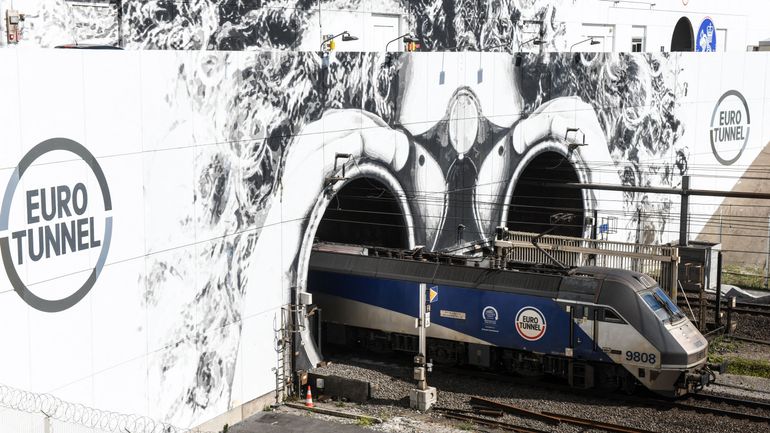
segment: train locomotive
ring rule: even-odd
[[[378,352],[417,352],[417,318],[420,283],[429,285],[430,319],[427,357],[437,364],[446,363],[502,370],[527,375],[550,375],[566,379],[570,385],[580,388],[621,389],[631,393],[641,386],[663,396],[674,397],[697,391],[714,381],[714,375],[707,366],[708,342],[650,276],[630,271],[598,267],[578,267],[567,269],[510,263],[500,266],[481,260],[469,260],[402,250],[322,243],[316,245],[310,261],[308,288],[323,315],[323,345],[354,345]]]

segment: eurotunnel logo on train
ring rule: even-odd
[[[545,317],[537,308],[528,306],[523,308],[516,314],[515,323],[516,330],[521,337],[528,341],[536,341],[542,338],[546,331],[547,325]]]
[[[482,321],[483,319],[482,331],[493,332],[499,332],[497,323],[499,317],[498,312],[496,308],[492,306],[486,306],[482,312]]]
[[[749,109],[745,98],[739,91],[731,90],[722,95],[714,109],[711,120],[710,138],[712,151],[717,160],[724,165],[731,165],[739,159],[748,144],[751,122]]]
[[[112,235],[111,197],[105,176],[95,157],[81,144],[65,138],[54,138],[42,142],[31,149],[21,160],[9,179],[4,193],[0,210],[0,253],[6,274],[15,291],[30,307],[47,312],[58,312],[72,307],[85,297],[97,280],[106,261]]]

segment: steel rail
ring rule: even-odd
[[[466,414],[459,411],[451,410],[438,410],[447,418],[464,421],[470,421],[478,424],[501,429],[518,433],[547,433],[546,431],[524,427],[509,423],[502,422],[476,416]]]
[[[770,423],[770,417],[723,409],[715,408],[711,407],[679,402],[669,402],[667,406],[674,408],[719,416],[725,416],[730,418],[747,420],[762,423]]]
[[[551,424],[558,424],[561,422],[557,418],[537,412],[511,405],[497,402],[495,401],[479,397],[471,397],[470,401],[471,405],[490,407],[492,408],[501,410],[507,413],[529,418]]]
[[[770,309],[770,303],[756,303],[741,301],[736,301],[736,307],[750,307],[762,309]],[[687,294],[687,299],[698,301],[700,296]],[[715,304],[717,299],[706,298],[707,302]],[[726,305],[730,304],[728,299],[723,299],[720,304]],[[767,294],[770,296],[770,293]]]
[[[584,418],[575,417],[551,412],[537,412],[511,405],[502,403],[487,399],[478,397],[471,397],[471,404],[474,405],[484,406],[502,410],[507,413],[530,418],[549,423],[554,424],[564,423],[599,429],[619,433],[653,433],[651,431]]]
[[[760,304],[740,303],[738,307],[731,308],[733,313],[744,314],[753,316],[770,317],[770,307],[766,304]],[[691,306],[700,308],[701,304],[696,297],[687,296]],[[716,308],[716,301],[709,298],[706,302],[706,308]],[[723,304],[722,308],[725,309],[726,307]],[[684,304],[680,303],[678,304],[682,305]],[[725,304],[725,302],[721,303]]]
[[[732,334],[726,336],[727,338],[735,340],[749,342],[757,344],[766,345],[770,345],[770,341],[765,340],[761,340],[748,337],[737,336]]]
[[[499,418],[504,416],[504,412],[502,410],[494,409],[482,406],[474,406],[474,409],[470,410],[460,409],[456,409],[441,407],[434,407],[433,409],[440,411],[449,411],[457,413],[461,413],[475,415],[480,415]]]
[[[565,423],[587,427],[594,429],[600,429],[612,432],[623,433],[654,433],[649,430],[641,429],[630,427],[583,418],[549,412],[543,412],[544,415],[548,415],[556,418]]]
[[[736,406],[740,406],[753,408],[766,410],[770,412],[770,401],[763,401],[740,399],[718,395],[710,394],[693,394],[688,396],[694,399],[714,402],[719,403],[724,403]]]

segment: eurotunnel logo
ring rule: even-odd
[[[734,163],[740,158],[748,143],[751,123],[748,105],[742,94],[734,90],[725,93],[718,101],[713,112],[711,120],[710,138],[712,151],[717,160],[724,165],[730,165]]]
[[[112,234],[111,197],[105,176],[95,157],[81,144],[65,138],[54,138],[39,143],[24,156],[10,177],[0,206],[0,253],[6,274],[15,291],[30,306],[43,312],[58,312],[68,309],[82,300],[95,284],[106,261]]]
[[[546,320],[541,311],[533,307],[524,307],[516,314],[515,324],[516,330],[522,338],[528,341],[536,341],[542,338],[545,334],[547,325]]]
[[[491,306],[487,306],[482,310],[483,322],[482,330],[490,332],[499,332],[497,328],[497,324],[499,316],[497,311],[495,307]]]

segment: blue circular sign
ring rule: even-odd
[[[716,44],[717,40],[716,29],[713,22],[710,18],[705,18],[700,25],[696,38],[696,52],[716,52]]]

